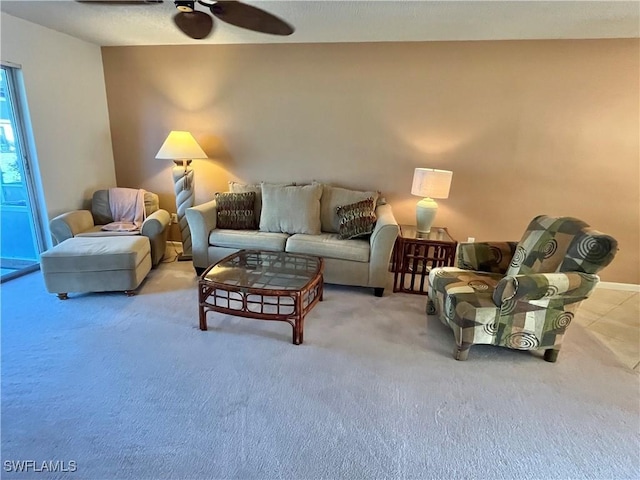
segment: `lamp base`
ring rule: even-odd
[[[175,166],[172,171],[174,183],[174,189],[176,197],[176,213],[180,230],[183,250],[183,256],[191,256],[192,252],[192,248],[191,235],[186,216],[186,210],[194,205],[194,170],[187,165],[187,167]]]
[[[438,204],[432,199],[427,197],[419,201],[416,206],[416,230],[420,233],[429,233],[437,212]]]

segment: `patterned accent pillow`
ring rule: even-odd
[[[339,221],[339,229],[338,234],[341,239],[350,239],[370,235],[373,231],[377,218],[375,214],[375,200],[372,196],[367,199],[351,204],[336,207],[336,211]]]
[[[362,201],[370,197],[376,202],[379,197],[379,192],[371,191],[360,191],[337,187],[326,184],[320,184],[323,188],[321,200],[321,230],[324,232],[335,233],[339,233],[339,220],[336,214],[336,207],[342,206]]]
[[[224,229],[247,230],[256,229],[255,210],[255,192],[246,192],[244,193],[216,193],[217,219],[217,228]]]

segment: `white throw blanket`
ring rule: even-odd
[[[109,188],[109,202],[110,208],[114,222],[102,227],[103,230],[114,231],[123,231],[130,232],[139,231],[146,216],[144,201],[144,195],[145,191],[142,189],[120,188]]]

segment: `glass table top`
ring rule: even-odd
[[[426,233],[418,232],[415,225],[400,225],[401,233],[402,237],[406,239],[421,239],[434,241],[455,242],[445,227],[431,227],[430,232]]]
[[[305,255],[293,254],[282,252],[273,252],[246,250],[242,250],[226,258],[206,271],[202,277],[202,281],[232,286],[272,290],[300,290],[320,274],[322,263],[321,258]]]

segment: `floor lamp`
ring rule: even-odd
[[[192,260],[192,245],[190,232],[185,214],[187,208],[192,207],[194,203],[194,171],[190,165],[193,159],[202,159],[209,158],[199,145],[190,132],[184,131],[171,131],[158,152],[155,158],[163,160],[173,160],[175,164],[172,171],[176,201],[178,223],[180,228],[183,251],[177,260]]]

